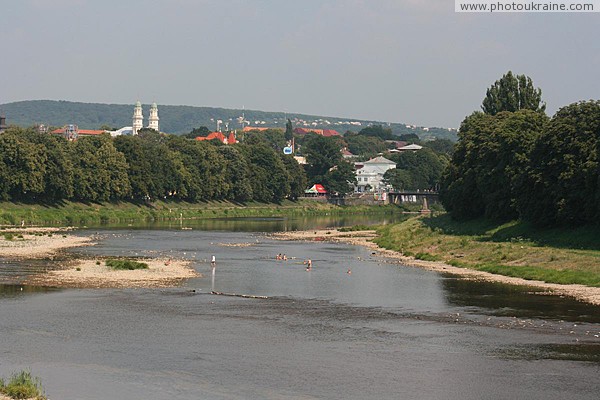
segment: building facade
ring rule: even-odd
[[[356,162],[355,164],[357,183],[355,187],[355,192],[382,192],[386,189],[386,185],[383,182],[383,175],[390,169],[396,168],[396,163],[381,156],[362,162]]]

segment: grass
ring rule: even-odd
[[[326,215],[371,214],[402,212],[400,208],[394,205],[382,206],[339,206],[307,200],[291,201],[286,200],[278,204],[269,204],[254,202],[242,204],[223,201],[215,201],[203,203],[192,203],[176,201],[158,201],[148,204],[121,202],[89,203],[70,202],[66,201],[54,204],[35,204],[0,202],[0,225],[14,225],[23,220],[32,225],[76,225],[83,225],[117,223],[128,223],[148,221],[168,221],[219,218],[267,217]]]
[[[24,370],[13,373],[6,384],[3,379],[0,379],[0,393],[14,399],[28,399],[45,400],[46,398],[43,391],[40,378],[32,376],[30,371],[26,370]]]
[[[129,260],[124,260],[110,259],[105,261],[105,265],[115,270],[129,270],[148,269],[148,264],[146,263]]]
[[[552,283],[567,284],[578,284],[600,287],[600,243],[597,238],[600,237],[600,228],[586,227],[571,229],[557,229],[541,230],[517,221],[501,224],[486,220],[477,220],[465,222],[454,221],[447,214],[434,217],[415,217],[397,224],[380,226],[378,230],[379,237],[374,242],[385,248],[395,250],[422,260],[443,261],[451,265],[531,280],[539,280]]]
[[[375,226],[371,226],[359,224],[360,225],[355,225],[351,227],[343,227],[336,229],[340,232],[351,232],[358,231],[373,230]]]

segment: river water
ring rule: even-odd
[[[245,226],[229,230],[171,229],[122,229],[80,230],[80,234],[96,233],[98,245],[70,250],[71,255],[159,256],[189,259],[203,277],[189,280],[179,287],[166,289],[46,289],[18,286],[18,279],[41,268],[40,263],[16,263],[6,259],[1,267],[5,284],[0,287],[0,376],[7,377],[12,371],[27,368],[41,378],[50,399],[423,399],[597,399],[600,392],[600,309],[566,298],[535,294],[531,288],[465,281],[451,276],[400,265],[360,247],[320,242],[278,242]],[[267,297],[245,298],[211,295],[210,290]],[[314,269],[307,273],[301,261],[311,257]],[[215,275],[211,275],[210,258],[214,254],[217,260]],[[286,253],[288,261],[274,260],[277,253]]]

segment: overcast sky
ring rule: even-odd
[[[22,100],[46,99],[125,104],[149,103],[255,109],[408,123],[425,126],[457,127],[465,116],[479,108],[487,88],[509,70],[530,76],[541,89],[551,115],[560,107],[576,101],[600,98],[600,13],[578,14],[466,14],[454,13],[454,0],[81,0],[0,0],[0,104]]]

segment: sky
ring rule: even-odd
[[[572,102],[600,98],[600,13],[509,13],[497,14],[454,13],[454,0],[0,0],[0,104],[16,101],[46,99],[119,104],[150,103],[251,109],[414,124],[419,126],[458,127],[464,117],[479,109],[487,88],[509,70],[532,77],[535,87],[540,87],[550,115]]]

